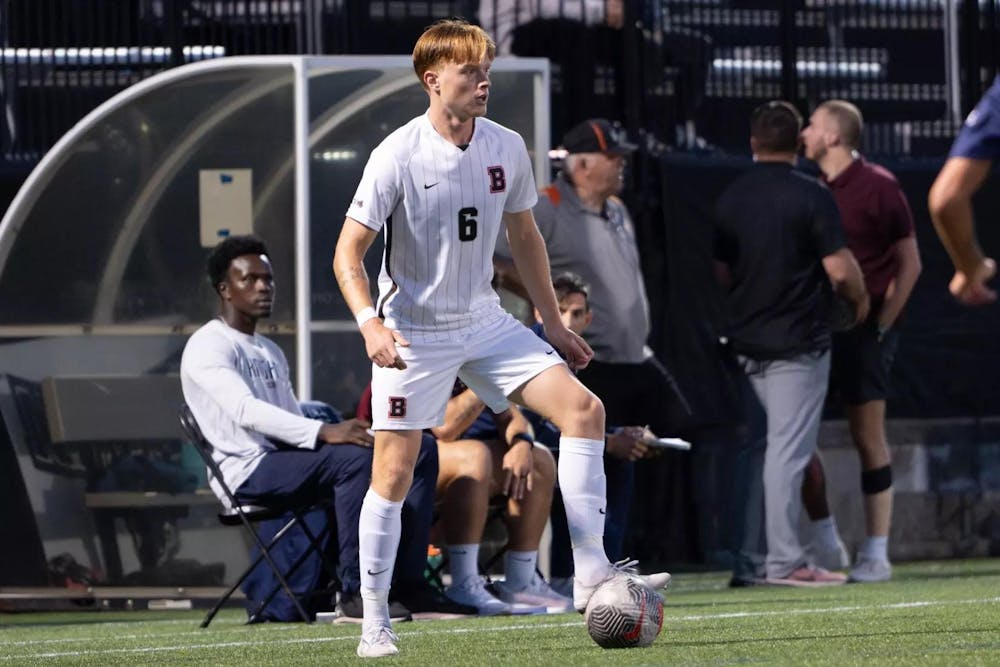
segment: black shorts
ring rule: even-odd
[[[898,343],[898,333],[895,326],[884,333],[880,342],[878,336],[878,310],[874,303],[871,312],[865,322],[850,330],[833,334],[831,369],[831,395],[837,395],[848,405],[858,405],[875,400],[886,400],[891,369]]]

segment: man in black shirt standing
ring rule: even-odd
[[[867,314],[869,303],[859,266],[846,246],[837,204],[830,193],[819,181],[793,170],[803,118],[790,103],[774,101],[755,109],[751,119],[751,147],[756,165],[729,186],[717,202],[716,255],[719,276],[728,291],[729,319],[726,334],[766,415],[767,432],[763,466],[763,491],[767,545],[766,576],[768,583],[804,586],[843,584],[847,577],[809,564],[796,533],[802,508],[800,494],[804,470],[817,446],[818,429],[827,387],[830,361],[830,290],[853,306],[854,322],[861,322]]]

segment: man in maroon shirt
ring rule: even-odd
[[[817,163],[838,204],[849,248],[860,264],[871,300],[871,311],[865,323],[834,336],[831,377],[845,401],[851,433],[862,462],[861,486],[864,496],[867,538],[860,548],[850,578],[855,581],[882,581],[892,577],[886,549],[892,511],[892,475],[884,425],[888,377],[897,342],[896,325],[922,268],[909,205],[895,177],[883,167],[867,162],[858,152],[862,130],[862,116],[855,105],[838,99],[819,104],[802,134],[806,157]]]

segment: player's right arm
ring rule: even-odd
[[[822,258],[822,264],[836,294],[848,300],[855,308],[855,323],[859,323],[865,320],[870,308],[870,300],[865,286],[862,272],[854,256],[848,248],[844,247]]]
[[[985,257],[976,238],[971,198],[985,180],[991,167],[991,161],[961,157],[953,157],[948,159],[929,191],[928,204],[934,226],[956,269],[949,286],[951,293],[961,302],[970,305],[979,305],[994,302],[997,297],[996,292],[984,285],[996,272],[995,262],[991,258]]]
[[[366,252],[374,241],[377,232],[349,217],[345,220],[336,248],[333,263],[333,269],[338,285],[351,312],[359,322],[359,327],[363,336],[368,356],[379,367],[406,368],[405,364],[398,354],[396,345],[409,346],[400,333],[385,327],[380,316],[365,316],[374,312],[369,280],[363,262]]]

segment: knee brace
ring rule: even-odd
[[[889,489],[892,485],[892,474],[891,465],[887,465],[876,469],[861,472],[861,487],[864,494],[869,495],[873,495]]]

